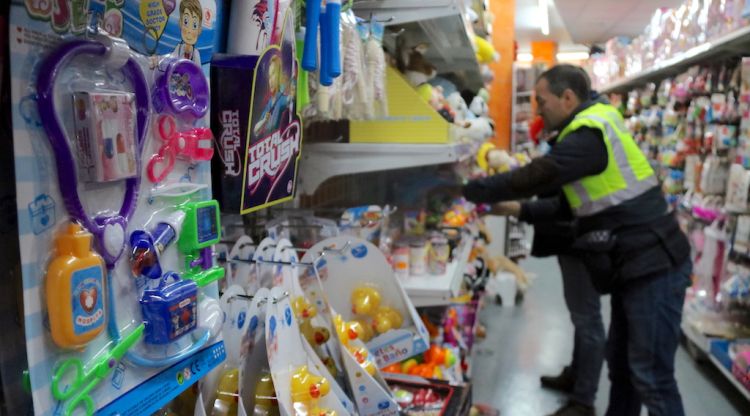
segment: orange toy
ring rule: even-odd
[[[106,270],[103,258],[91,249],[92,234],[86,231],[79,224],[71,223],[56,239],[56,256],[48,267],[46,283],[46,296],[50,328],[53,341],[61,348],[80,348],[98,336],[105,327]]]

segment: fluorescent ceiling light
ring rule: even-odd
[[[540,16],[541,22],[540,22],[542,34],[546,36],[549,35],[549,13],[548,0],[538,0],[538,5]]]
[[[520,62],[532,62],[533,60],[533,56],[531,53],[523,52],[517,54],[517,61]]]
[[[580,51],[576,52],[561,52],[556,54],[557,61],[580,61],[585,60],[589,58],[589,53],[584,51]]]

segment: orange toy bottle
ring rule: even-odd
[[[56,239],[56,256],[49,265],[46,283],[46,296],[51,334],[54,342],[62,348],[81,348],[101,333],[106,324],[105,307],[105,265],[102,257],[91,250],[92,235],[77,224],[71,223]]]

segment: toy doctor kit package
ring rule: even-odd
[[[220,237],[219,204],[210,199],[210,161],[213,151],[213,138],[207,126],[209,96],[208,83],[196,61],[180,56],[143,56],[133,44],[133,35],[122,31],[122,11],[130,8],[150,10],[154,2],[125,1],[107,2],[104,13],[89,13],[89,2],[75,2],[51,15],[53,2],[13,2],[11,9],[12,96],[14,123],[14,144],[27,352],[35,414],[150,414],[190,386],[225,359],[217,281],[224,277],[224,269],[215,265],[213,249]],[[205,19],[208,1],[184,0],[179,3],[179,13]],[[165,19],[162,26],[150,26],[151,33],[160,35],[170,27]],[[184,41],[183,50],[197,45],[192,38]],[[86,16],[97,16],[87,28]],[[164,2],[164,7],[175,8],[175,2]]]

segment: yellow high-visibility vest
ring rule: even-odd
[[[579,128],[586,127],[597,129],[601,132],[607,149],[608,161],[606,169],[599,174],[586,177],[563,186],[564,193],[575,215],[581,217],[590,216],[638,196],[658,185],[658,181],[654,172],[648,161],[626,128],[622,117],[615,107],[601,103],[597,103],[577,114],[571,123],[562,130],[557,139],[557,143]]]

